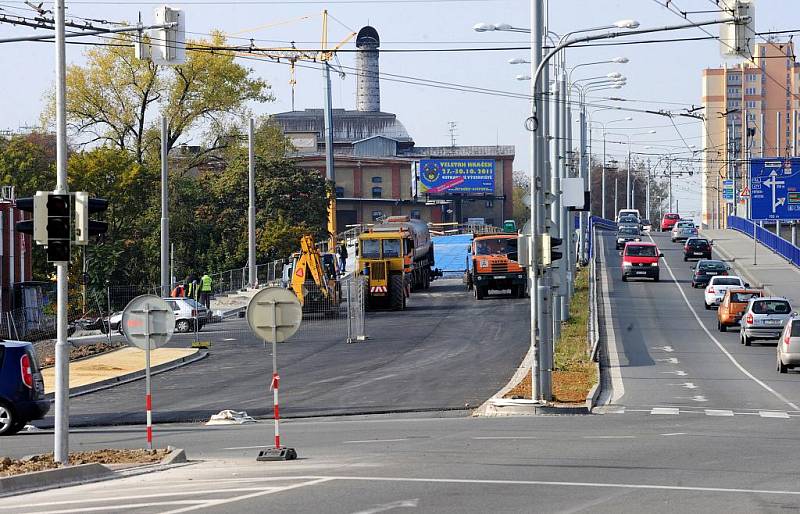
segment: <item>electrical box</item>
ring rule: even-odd
[[[160,6],[155,9],[155,25],[173,24],[168,28],[154,29],[150,34],[151,40],[152,61],[156,64],[163,65],[180,65],[186,63],[186,45],[185,40],[186,16],[184,11],[166,6]]]
[[[719,6],[722,10],[721,19],[727,22],[720,25],[720,48],[722,57],[751,59],[753,55],[755,38],[756,38],[754,18],[755,6],[753,0],[720,0]]]

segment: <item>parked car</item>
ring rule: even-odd
[[[790,317],[785,326],[778,343],[777,348],[777,371],[780,373],[787,373],[788,369],[800,366],[800,318],[795,314]]]
[[[180,297],[167,297],[163,298],[172,309],[176,319],[175,324],[175,331],[182,333],[194,331],[195,319],[197,322],[197,330],[200,331],[206,323],[212,323],[211,312],[205,306],[199,303],[192,298]],[[109,325],[112,331],[123,333],[121,328],[122,314],[122,310],[112,314],[109,319]]]
[[[791,306],[786,298],[774,297],[763,297],[750,300],[743,314],[740,331],[740,343],[750,347],[753,340],[766,340],[779,339],[791,315]]]
[[[670,231],[673,227],[680,219],[680,215],[676,213],[665,213],[661,221],[660,228],[662,232]]]
[[[636,227],[630,226],[620,226],[617,233],[616,242],[616,249],[619,250],[623,248],[627,242],[636,242],[641,241],[641,234],[640,230]]]
[[[718,330],[721,332],[726,332],[728,327],[738,326],[744,310],[751,299],[765,296],[764,290],[755,289],[739,289],[731,288],[726,290],[717,312],[718,324]]]
[[[726,276],[731,268],[722,261],[718,260],[699,260],[696,265],[690,267],[692,270],[692,279],[691,284],[693,288],[696,288],[706,286],[711,278],[715,276]]]
[[[745,283],[739,276],[713,276],[710,280],[705,289],[704,296],[704,306],[708,311],[713,306],[719,305],[727,289],[732,288],[748,288],[749,284]]]
[[[684,262],[694,258],[701,259],[711,259],[712,249],[712,243],[708,239],[696,237],[689,237],[684,244]]]
[[[659,281],[659,260],[663,255],[654,243],[644,242],[628,242],[621,253],[622,257],[622,281],[627,281],[629,277],[640,278],[652,278],[655,282]]]
[[[50,408],[50,402],[45,399],[45,391],[43,379],[39,369],[33,345],[29,342],[0,340],[0,436],[12,435],[18,432],[30,421],[43,418]]]

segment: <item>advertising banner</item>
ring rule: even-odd
[[[455,159],[451,160],[439,159],[421,160],[419,166],[419,193],[433,195],[459,194],[468,195],[492,194],[495,190],[494,184],[495,174],[495,160],[489,159]]]

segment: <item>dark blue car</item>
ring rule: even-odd
[[[50,403],[45,397],[44,383],[37,363],[34,348],[30,342],[10,341],[0,339],[0,436],[11,435],[16,433],[32,420],[41,419],[49,411]]]

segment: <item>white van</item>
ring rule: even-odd
[[[619,222],[619,220],[622,216],[627,215],[633,214],[634,215],[641,220],[641,216],[638,210],[639,209],[622,209],[618,212],[616,221]]]

